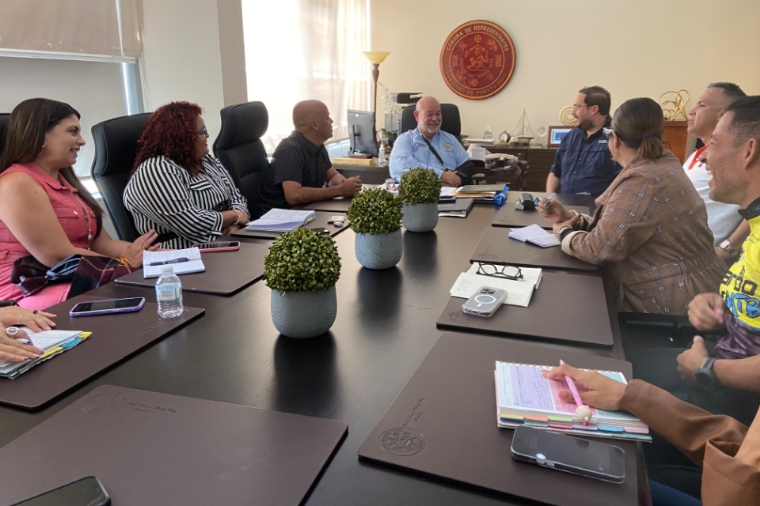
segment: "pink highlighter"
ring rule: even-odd
[[[571,377],[565,375],[565,380],[567,384],[575,402],[577,406],[576,413],[584,422],[584,426],[588,426],[590,419],[590,409],[584,405],[582,401],[574,381]],[[560,365],[564,365],[566,363],[562,360],[560,360]]]

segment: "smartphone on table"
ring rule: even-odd
[[[111,504],[111,500],[108,494],[102,485],[96,477],[90,476],[57,488],[23,501],[11,506],[107,506]]]
[[[544,467],[618,484],[622,484],[625,480],[625,453],[620,447],[605,443],[571,436],[550,431],[521,426],[516,428],[512,441],[511,450],[512,455],[515,459]]]
[[[208,252],[235,251],[240,249],[240,241],[227,241],[225,242],[213,242],[201,243],[193,244],[192,247],[198,247],[201,253]]]
[[[507,290],[485,286],[483,286],[462,305],[462,312],[468,314],[485,317],[489,317],[493,315],[507,297]]]
[[[111,299],[83,302],[77,304],[71,309],[69,313],[71,317],[92,316],[119,313],[126,313],[139,311],[145,305],[145,298],[141,297],[132,297],[134,298]]]

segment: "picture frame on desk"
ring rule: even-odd
[[[548,127],[547,148],[558,148],[566,135],[575,127],[573,126],[550,126]]]

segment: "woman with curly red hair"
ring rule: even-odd
[[[148,121],[141,136],[134,171],[124,193],[124,203],[133,215],[138,231],[153,230],[165,238],[162,243],[163,248],[184,248],[196,243],[211,241],[244,226],[249,220],[247,202],[236,187],[228,172],[217,159],[209,154],[207,131],[198,105],[187,102],[173,102],[157,109]]]

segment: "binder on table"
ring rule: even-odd
[[[513,428],[524,425],[534,428],[595,437],[651,441],[648,427],[636,417],[628,413],[620,411],[607,411],[591,407],[592,417],[587,426],[575,413],[577,406],[573,403],[566,403],[559,398],[559,391],[568,389],[566,382],[546,379],[541,371],[550,370],[553,366],[547,366],[496,361],[495,373],[497,405],[497,423],[499,427]],[[626,377],[621,372],[604,370],[599,373],[627,385]],[[584,390],[579,384],[578,389],[581,394]]]
[[[438,210],[439,216],[466,217],[472,207],[474,200],[471,198],[460,198],[450,203],[438,203]]]

